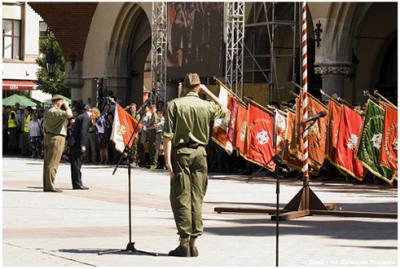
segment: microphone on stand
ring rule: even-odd
[[[302,124],[306,124],[307,123],[318,119],[323,117],[327,115],[328,114],[324,111],[322,111],[318,113],[314,115],[313,115],[310,117],[306,119],[301,122]]]

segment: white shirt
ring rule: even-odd
[[[29,131],[31,137],[40,136],[41,136],[40,127],[41,124],[39,120],[33,121],[34,120],[30,121],[28,125]]]
[[[165,118],[163,117],[161,118],[159,123],[157,123],[156,128],[156,132],[158,133],[163,131],[164,126],[165,122]]]
[[[104,134],[104,123],[105,119],[102,115],[98,121],[96,121],[96,125],[98,132],[99,133]],[[100,123],[100,124],[97,123],[101,122]]]

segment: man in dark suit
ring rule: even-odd
[[[72,131],[71,136],[68,141],[70,148],[71,175],[73,189],[84,190],[90,189],[83,185],[81,178],[82,155],[85,153],[88,145],[88,133],[91,120],[96,121],[100,115],[100,111],[96,108],[92,108],[89,110],[84,112],[77,117],[72,127]]]

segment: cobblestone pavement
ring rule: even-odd
[[[41,191],[42,181],[42,160],[3,158],[3,265],[10,266],[275,266],[275,222],[271,221],[269,215],[262,214],[214,213],[215,206],[247,207],[275,207],[275,184],[272,178],[258,178],[246,184],[245,177],[234,175],[210,175],[204,210],[205,233],[198,241],[200,258],[176,258],[167,256],[168,251],[176,247],[178,240],[169,203],[169,180],[166,172],[134,169],[132,174],[133,204],[133,240],[138,249],[158,253],[157,257],[142,255],[126,255],[122,254],[97,255],[100,250],[125,248],[128,241],[127,169],[122,167],[112,176],[113,166],[83,166],[83,183],[91,188],[87,191],[71,190],[69,163],[60,165],[55,185],[65,191],[61,193],[45,193]],[[310,216],[280,223],[280,266],[397,266],[397,219],[362,218],[325,216]],[[322,201],[335,204],[345,210],[397,212],[397,189],[374,186],[356,185],[327,181],[310,183]],[[291,178],[281,183],[281,208],[297,193],[302,183]]]

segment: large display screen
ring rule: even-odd
[[[197,2],[193,3],[187,2],[173,2],[168,4],[168,37],[167,68],[167,77],[171,79],[182,78],[189,72],[195,72],[202,76],[221,76],[223,73],[224,62],[223,37],[224,4],[215,2]]]

